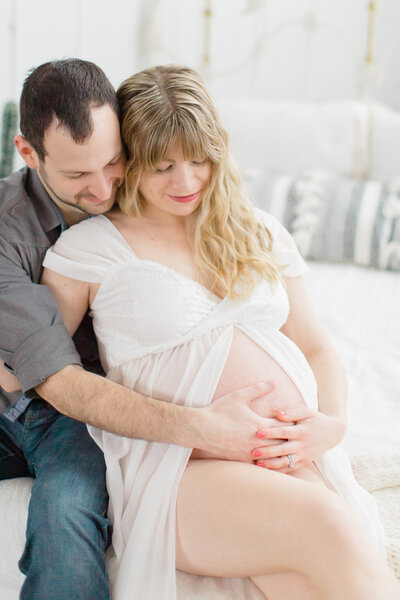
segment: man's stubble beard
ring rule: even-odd
[[[112,196],[114,196],[114,199],[111,204],[108,208],[100,213],[98,211],[90,212],[81,205],[64,199],[57,194],[50,184],[45,170],[41,163],[37,168],[38,174],[44,186],[56,204],[59,203],[63,206],[78,210],[82,213],[88,216],[91,216],[104,213],[111,209],[114,204],[115,200],[115,196],[116,190],[119,184],[119,183],[114,185],[112,191]],[[108,203],[110,199],[104,201],[104,204]],[[98,205],[100,207],[103,203]],[[78,197],[78,203],[79,201],[79,195]]]

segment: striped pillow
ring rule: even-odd
[[[307,259],[339,261],[348,261],[381,269],[400,270],[400,178],[387,183],[371,180],[341,179],[330,174],[322,173],[314,173],[295,177],[256,172],[250,172],[244,177],[249,197],[255,205],[276,216],[292,234],[301,253]]]

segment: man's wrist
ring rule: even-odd
[[[171,419],[169,427],[170,429],[169,436],[172,443],[190,448],[208,449],[207,438],[207,433],[209,429],[208,411],[204,408],[194,408],[166,403],[168,407],[167,423],[169,418]]]

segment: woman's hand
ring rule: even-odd
[[[191,459],[212,459],[235,460],[242,462],[246,462],[250,463],[254,462],[254,450],[248,452],[248,457],[244,456],[240,457],[239,456],[230,458],[196,448],[194,448],[190,456]],[[264,417],[264,427],[266,432],[272,428],[281,426],[281,422],[275,418]],[[263,439],[259,443],[263,444],[262,448],[257,448],[258,451],[264,451],[271,446],[278,444],[285,440],[271,439]],[[253,445],[257,445],[257,439],[255,436]],[[287,426],[291,425],[288,422]]]
[[[325,451],[337,445],[343,437],[345,432],[345,423],[338,416],[329,416],[305,406],[284,411],[276,411],[276,417],[282,422],[282,426],[269,428],[262,432],[258,432],[258,437],[263,440],[263,445],[253,451],[254,464],[283,473],[290,473],[302,466],[309,464]],[[268,447],[264,447],[264,441],[268,440],[276,443]],[[287,455],[292,456],[290,460]]]

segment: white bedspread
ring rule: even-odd
[[[389,457],[400,456],[400,320],[399,315],[400,273],[378,271],[352,265],[310,263],[311,271],[306,277],[306,284],[318,314],[332,338],[345,365],[349,384],[349,429],[343,444],[352,457],[356,457],[354,463],[360,471],[360,483],[365,475],[362,456],[374,455],[376,462],[380,464],[379,454],[385,462],[385,483],[378,486],[389,488],[391,505],[395,505],[394,494],[399,505],[400,486],[395,482],[400,480],[399,463]],[[16,600],[23,577],[18,571],[17,562],[23,550],[27,506],[32,482],[29,478],[0,482],[0,513],[2,517],[2,529],[0,537],[0,600]],[[263,597],[249,580],[227,580],[178,574],[178,596],[180,600],[259,600]],[[400,564],[400,548],[397,544],[396,538],[392,545],[392,559]],[[392,463],[393,473],[388,471]]]
[[[305,279],[308,290],[318,314],[333,340],[346,369],[349,389],[349,425],[344,446],[351,455],[368,452],[400,452],[400,272],[380,271],[359,266],[309,262],[310,270]]]

